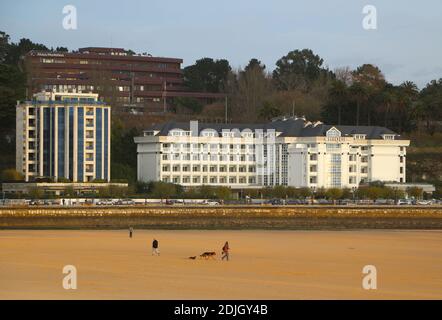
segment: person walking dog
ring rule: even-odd
[[[230,247],[229,249],[229,244],[226,240],[226,242],[222,249],[222,260],[227,259],[225,260],[229,261],[229,253]]]

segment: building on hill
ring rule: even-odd
[[[34,95],[33,100],[17,104],[16,112],[16,170],[23,174],[27,182],[43,177],[47,177],[57,181],[68,180],[72,182],[90,182],[96,180],[110,181],[111,107],[98,100],[98,94],[62,93],[51,93],[43,92]]]
[[[87,47],[73,52],[32,51],[24,56],[24,63],[28,76],[28,98],[41,91],[57,92],[97,93],[106,101],[112,104],[114,111],[148,111],[161,112],[167,110],[174,98],[194,98],[205,104],[224,98],[224,94],[200,92],[190,92],[184,85],[183,73],[181,66],[183,60],[178,58],[153,57],[149,55],[137,55],[120,48],[109,48]]]
[[[271,122],[259,124],[212,124],[193,121],[186,123],[170,122],[154,126],[144,131],[143,135],[134,139],[137,145],[138,161],[138,181],[161,181],[179,184],[187,187],[204,185],[227,186],[237,189],[248,188],[257,188],[278,185],[313,188],[356,188],[359,184],[374,181],[383,181],[403,183],[406,181],[406,150],[410,142],[387,128],[362,126],[339,126],[327,125],[320,122],[312,123],[302,118],[286,118],[282,117]]]

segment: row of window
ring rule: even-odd
[[[167,161],[212,161],[219,162],[217,161],[226,162],[256,162],[256,155],[232,155],[200,154],[162,154],[162,160]]]
[[[224,177],[211,176],[163,176],[162,179],[163,182],[171,182],[177,184],[191,184],[189,183],[198,184],[209,184],[207,183],[214,184],[256,184],[256,177],[231,177],[223,176]]]
[[[233,165],[229,166],[203,165],[192,165],[194,166],[186,165],[172,165],[174,166],[166,165],[162,165],[162,172],[191,172],[189,171],[196,172],[243,172],[241,173],[248,172],[252,173],[256,172],[256,166],[239,166]]]

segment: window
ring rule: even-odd
[[[310,161],[317,161],[318,157],[317,154],[311,154],[310,157]]]
[[[341,145],[339,144],[326,144],[326,151],[328,152],[339,151],[341,147]]]
[[[335,128],[334,127],[330,129],[329,129],[326,134],[327,137],[330,138],[337,138],[341,137],[341,132]]]
[[[315,176],[311,176],[309,179],[310,183],[312,184],[316,184],[317,182],[317,177]]]
[[[384,135],[383,136],[384,140],[394,140],[395,136],[395,135],[390,134],[386,134]]]
[[[311,165],[310,168],[310,172],[317,172],[317,166],[315,165]]]

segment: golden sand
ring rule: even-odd
[[[185,231],[135,230],[133,239],[129,239],[127,231],[21,231],[0,231],[0,299],[442,299],[442,231]],[[62,270],[65,265],[73,265],[78,269],[78,290],[65,290],[62,286],[63,275]],[[374,265],[377,269],[377,290],[366,291],[362,287],[362,270],[365,265]],[[205,251],[217,251],[217,260],[189,260],[188,256],[195,256]],[[220,260],[220,251],[226,239],[230,243],[232,259],[228,262]],[[154,237],[159,240],[161,257],[151,256],[151,242]]]

